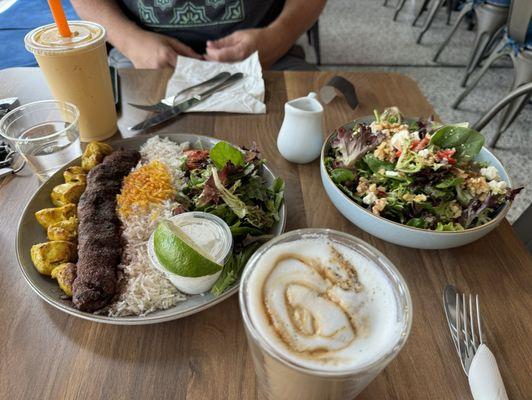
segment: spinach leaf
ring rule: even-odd
[[[371,170],[372,172],[376,174],[380,174],[383,169],[386,171],[389,170],[394,170],[394,164],[389,162],[383,161],[380,160],[371,153],[367,153],[363,158],[365,162]]]
[[[348,169],[342,168],[337,168],[331,171],[331,177],[334,182],[338,184],[340,184],[349,181],[353,181],[357,178],[356,177],[353,171]]]
[[[436,188],[443,189],[456,186],[463,182],[463,179],[458,177],[452,177],[443,180],[435,186]]]
[[[422,218],[413,218],[409,220],[406,225],[418,228],[422,228],[423,229],[427,228],[427,222]]]
[[[244,165],[244,156],[240,150],[230,144],[226,142],[221,141],[216,144],[210,151],[210,157],[212,161],[219,170],[223,169],[227,162],[231,161],[233,165],[238,167]]]
[[[474,159],[479,153],[485,141],[484,136],[472,129],[461,125],[445,125],[437,130],[432,137],[430,143],[441,148],[456,148],[455,158],[461,161],[466,161]]]

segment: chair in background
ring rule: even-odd
[[[397,4],[394,12],[393,21],[397,21],[396,20],[400,12],[404,6],[406,2],[406,0],[399,0]],[[386,6],[386,2],[385,0],[385,4]]]
[[[512,91],[502,99],[492,106],[472,127],[474,130],[480,131],[495,117],[497,113],[501,111],[503,108],[516,99],[524,95],[529,98],[532,93],[532,82],[525,84]],[[493,148],[496,147],[498,141],[502,132],[498,132],[489,142],[488,146]]]
[[[490,67],[497,61],[508,56],[511,60],[514,68],[514,77],[510,93],[509,98],[501,107],[507,105],[498,125],[495,138],[492,144],[494,147],[500,136],[513,122],[530,98],[530,92],[519,93],[514,96],[514,92],[522,86],[532,82],[532,26],[531,22],[532,14],[532,1],[528,0],[512,0],[506,33],[484,64],[476,77],[451,106],[456,109],[463,99],[473,90]]]
[[[455,6],[457,0],[435,0],[432,4],[427,17],[417,38],[416,43],[420,43],[424,35],[428,30],[432,24],[439,9],[446,3],[447,5],[447,24],[449,24],[451,19],[452,12]],[[415,26],[419,18],[425,10],[427,10],[430,0],[424,0],[424,1],[413,22],[412,25]]]
[[[460,24],[469,13],[474,12],[476,16],[477,24],[477,31],[472,51],[467,62],[465,74],[461,82],[461,86],[465,87],[469,78],[474,70],[478,67],[481,61],[496,39],[499,37],[508,17],[508,11],[510,4],[510,0],[485,0],[479,4],[478,0],[473,0],[465,4],[460,13],[452,29],[436,53],[433,59],[436,62],[444,49],[450,41]]]
[[[307,31],[307,37],[309,45],[313,47],[315,51],[316,57],[317,65],[321,65],[321,55],[320,46],[319,25],[319,21],[316,21],[314,25]]]

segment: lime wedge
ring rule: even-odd
[[[158,224],[154,234],[154,247],[155,253],[159,261],[165,269],[180,276],[191,277],[199,277],[213,274],[221,270],[222,266],[212,260],[199,248],[194,244],[193,240],[177,227],[168,221],[163,221]]]

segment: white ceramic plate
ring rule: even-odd
[[[42,275],[34,268],[30,255],[31,245],[47,241],[46,234],[44,230],[35,219],[34,214],[37,210],[53,206],[50,201],[49,196],[53,187],[64,182],[62,174],[65,169],[71,165],[79,165],[81,158],[77,158],[59,170],[39,188],[29,201],[24,210],[18,225],[16,241],[16,250],[21,272],[29,285],[42,299],[62,311],[81,318],[97,322],[122,325],[139,325],[163,322],[191,315],[206,309],[226,299],[238,291],[239,282],[237,282],[220,296],[216,297],[209,293],[198,295],[191,295],[184,301],[169,309],[155,312],[145,316],[119,317],[109,317],[80,311],[73,307],[70,301],[62,299],[62,293],[55,280]],[[212,148],[220,139],[190,134],[160,134],[159,137],[167,137],[178,143],[189,141],[192,147],[199,142],[203,148]],[[121,140],[110,143],[114,148],[138,149],[151,137],[156,135],[143,135],[138,137]],[[280,211],[280,221],[273,227],[272,234],[278,237],[284,230],[286,219],[286,209],[283,202]],[[264,177],[270,184],[276,178],[269,168],[264,166]]]

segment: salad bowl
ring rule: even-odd
[[[348,123],[333,131],[326,140],[322,148],[320,163],[320,172],[323,186],[330,200],[340,213],[356,226],[381,239],[402,246],[421,249],[444,249],[462,246],[479,239],[493,230],[505,217],[511,205],[511,201],[506,202],[491,220],[479,226],[457,231],[439,231],[409,226],[375,214],[358,204],[339,188],[333,180],[327,170],[325,160],[331,149],[332,143],[336,136],[339,129],[351,130],[358,123],[370,123],[374,117],[366,117]],[[511,181],[507,172],[499,160],[487,148],[483,147],[474,160],[484,162],[496,169],[501,180],[505,181],[507,185],[511,188]]]

